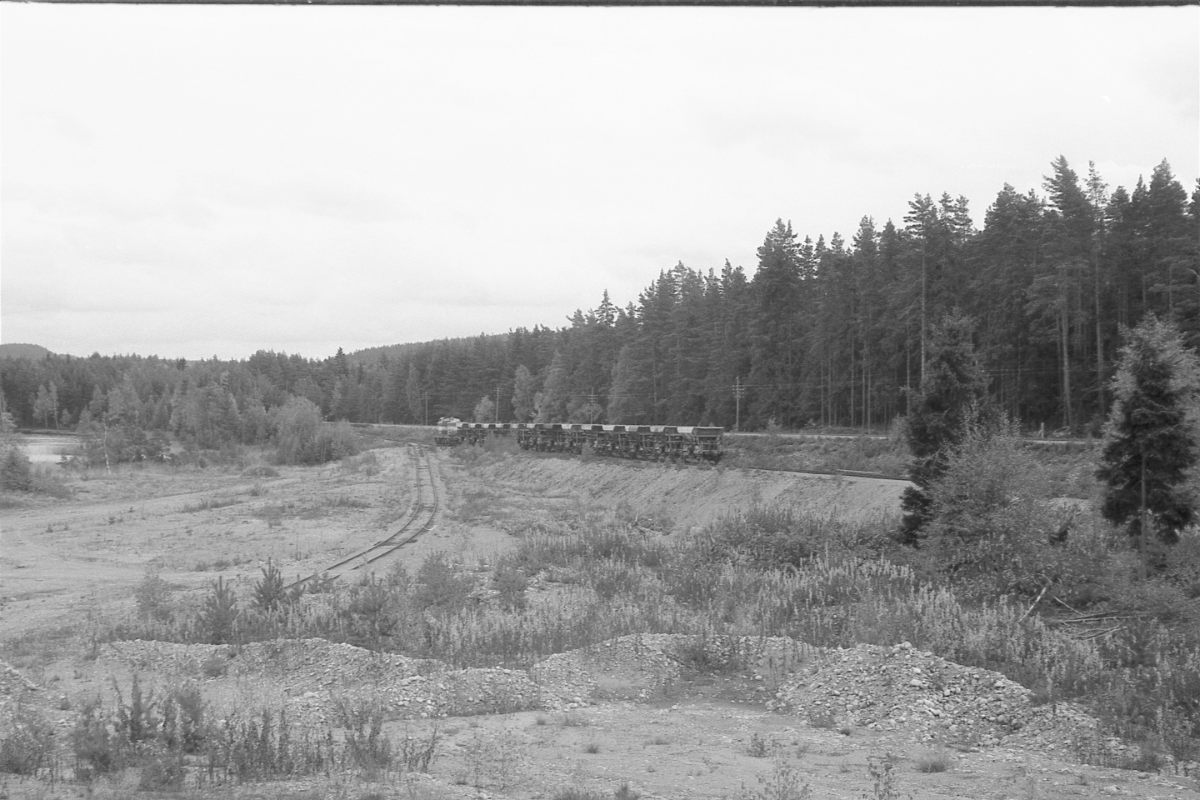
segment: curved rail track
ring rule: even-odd
[[[410,442],[409,450],[414,470],[414,501],[401,527],[389,536],[335,563],[323,570],[289,584],[288,589],[318,578],[338,578],[345,577],[354,571],[362,569],[404,547],[432,528],[437,519],[440,503],[432,464],[429,456],[422,445]]]

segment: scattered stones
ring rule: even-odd
[[[26,692],[34,692],[39,691],[39,687],[26,679],[16,670],[7,663],[0,661],[0,697],[18,696]]]

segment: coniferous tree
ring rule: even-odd
[[[561,352],[556,352],[546,372],[542,391],[535,396],[536,422],[567,422],[567,405],[569,397],[568,375],[565,360]]]
[[[1145,548],[1150,533],[1165,545],[1177,542],[1179,530],[1197,519],[1197,498],[1188,492],[1187,479],[1200,458],[1200,364],[1195,353],[1184,347],[1177,327],[1151,316],[1129,332],[1112,385],[1114,401],[1108,422],[1102,460],[1096,475],[1107,485],[1101,511],[1108,520],[1125,527],[1139,549]]]
[[[910,466],[910,478],[915,485],[906,489],[902,497],[903,518],[900,539],[906,543],[915,544],[919,541],[922,529],[930,518],[931,502],[928,490],[931,484],[944,473],[951,449],[962,440],[971,424],[981,423],[985,428],[993,422],[995,416],[988,402],[986,378],[981,368],[972,342],[973,322],[963,314],[951,313],[931,329],[926,354],[926,373],[905,428],[913,460]]]
[[[621,349],[613,369],[613,375],[607,407],[606,419],[611,424],[630,424],[642,422],[646,416],[648,389],[648,379],[643,368],[643,360],[635,344],[628,344]]]
[[[424,409],[425,394],[422,388],[418,371],[415,361],[409,362],[405,384],[404,393],[408,414],[408,419],[412,421],[420,421],[422,425],[426,423]]]
[[[796,380],[804,342],[798,328],[800,301],[801,259],[798,242],[790,224],[778,219],[757,251],[759,265],[753,279],[754,307],[750,323],[753,395],[750,404],[752,414],[761,424],[773,419],[782,424],[792,424],[799,415],[796,408]]]

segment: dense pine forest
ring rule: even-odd
[[[914,195],[902,220],[881,225],[864,216],[848,242],[840,235],[801,238],[790,222],[776,221],[766,232],[753,273],[729,263],[705,271],[681,263],[662,271],[634,302],[616,306],[605,292],[596,308],[576,311],[562,329],[516,327],[507,333],[376,348],[319,360],[261,350],[243,360],[192,362],[137,355],[48,356],[0,359],[0,383],[7,409],[21,426],[105,431],[128,442],[131,459],[151,454],[166,432],[202,450],[267,440],[277,416],[292,398],[309,400],[326,420],[428,424],[439,418],[724,425],[752,429],[808,426],[883,427],[905,412],[911,389],[920,386],[930,328],[952,311],[973,322],[975,348],[990,381],[990,394],[1011,417],[1030,427],[1084,433],[1097,430],[1109,403],[1108,389],[1123,330],[1150,313],[1178,324],[1191,348],[1200,347],[1200,183],[1189,197],[1165,160],[1132,189],[1110,189],[1092,166],[1081,178],[1061,156],[1051,163],[1041,194],[1002,187],[977,226],[965,197]]]

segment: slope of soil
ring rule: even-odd
[[[574,497],[612,508],[624,503],[636,512],[671,523],[677,530],[700,526],[737,511],[757,506],[787,507],[824,516],[869,520],[898,513],[900,496],[908,483],[894,480],[758,470],[745,470],[609,460],[600,458],[584,459],[554,456],[531,456],[501,460],[484,468],[483,475],[489,486],[506,494],[548,493]]]

